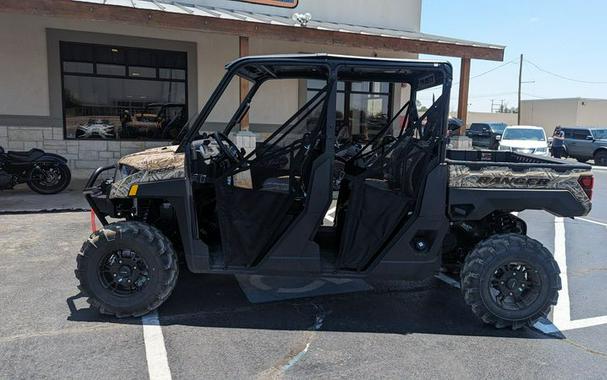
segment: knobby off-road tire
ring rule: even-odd
[[[561,288],[560,270],[551,253],[539,242],[526,236],[515,234],[504,234],[493,236],[479,243],[466,258],[461,275],[461,288],[465,301],[471,308],[473,313],[485,323],[500,328],[510,327],[514,330],[532,324],[540,318],[548,315],[551,307],[557,303],[558,292]],[[514,302],[521,299],[525,302]]]
[[[160,306],[172,293],[178,277],[178,264],[177,257],[170,241],[156,228],[140,222],[128,221],[111,224],[96,232],[84,243],[77,258],[77,267],[75,274],[80,283],[78,287],[87,298],[87,302],[101,313],[120,317],[136,317],[147,314]]]

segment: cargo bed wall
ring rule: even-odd
[[[591,175],[590,166],[579,164],[570,164],[555,160],[507,152],[453,151],[448,153],[449,175],[449,212],[452,220],[479,220],[496,210],[511,211],[520,211],[528,209],[545,210],[559,216],[568,217],[588,215],[592,203],[577,180],[583,175]],[[457,157],[467,160],[453,160]],[[496,161],[501,158],[505,161]]]

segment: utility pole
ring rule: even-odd
[[[518,90],[518,106],[517,117],[518,123],[516,124],[520,125],[521,123],[521,99],[522,81],[523,61],[523,54],[521,54],[520,57],[519,77]]]

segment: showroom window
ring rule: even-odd
[[[60,47],[61,58],[63,109],[65,132],[65,137],[69,139],[146,140],[173,140],[188,120],[187,99],[187,54],[183,52],[65,42],[61,42]]]
[[[338,139],[353,139],[357,141],[369,141],[385,126],[392,116],[393,84],[385,82],[345,82],[339,81],[337,88],[337,108],[336,112]],[[309,99],[321,89],[323,82],[315,80],[307,80],[307,98]]]

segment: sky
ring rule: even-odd
[[[524,83],[522,87],[523,99],[584,97],[589,98],[607,98],[607,4],[606,0],[513,0],[500,2],[487,0],[422,0],[422,15],[421,32],[506,46],[504,62],[473,60],[471,66],[471,78],[501,65],[505,66],[471,80],[469,106],[470,111],[490,112],[492,99],[497,102],[503,101],[510,107],[517,105],[518,72],[520,54],[524,54],[523,79]],[[420,59],[448,59],[454,67],[454,83],[459,81],[459,58],[447,58],[421,54]],[[598,84],[582,83],[563,79],[538,70],[532,63],[547,71],[579,81],[602,82]],[[457,110],[457,84],[451,94],[451,110]],[[427,99],[422,98],[422,103],[430,103],[431,95],[424,94]]]

